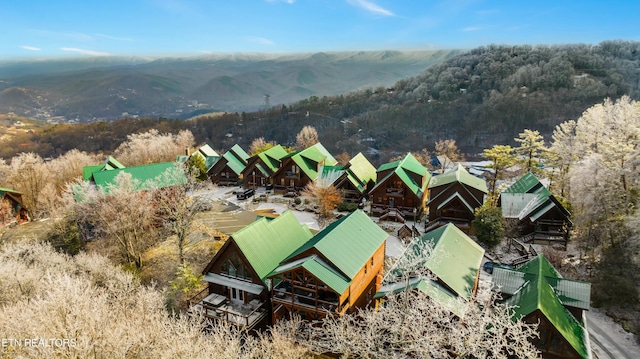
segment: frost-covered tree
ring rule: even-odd
[[[127,141],[123,142],[114,152],[114,155],[119,161],[127,166],[134,166],[152,163],[175,161],[176,156],[184,152],[184,149],[193,146],[194,141],[193,136],[189,130],[180,131],[177,135],[167,134],[161,134],[156,128],[144,133],[132,134],[127,136]]]
[[[127,263],[137,268],[142,267],[142,253],[160,240],[156,229],[156,216],[157,206],[154,201],[155,190],[136,191],[138,185],[131,175],[123,172],[116,176],[115,182],[104,189],[97,189],[86,182],[72,184],[65,189],[67,198],[73,197],[77,199],[73,207],[73,214],[82,227],[88,230],[87,235],[96,241],[96,246],[104,253],[109,255],[117,262]]]
[[[544,139],[537,130],[532,130],[526,129],[521,134],[520,132],[519,137],[514,139],[516,142],[521,143],[519,147],[515,148],[516,153],[523,157],[524,170],[534,173],[538,172],[538,166],[542,157],[544,152],[547,150],[544,143]]]
[[[622,224],[625,218],[631,214],[637,206],[640,181],[639,161],[640,119],[640,103],[633,101],[626,95],[615,102],[607,100],[586,110],[576,123],[574,142],[578,144],[577,161],[570,169],[571,199],[574,210],[574,221],[576,225],[576,233],[590,249],[602,245],[614,245],[619,241],[627,237],[626,229]]]
[[[314,126],[304,126],[301,130],[296,137],[296,149],[301,150],[307,148],[314,145],[319,142],[318,133]]]

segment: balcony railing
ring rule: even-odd
[[[339,303],[335,301],[320,300],[317,296],[310,295],[295,294],[283,289],[275,288],[273,294],[272,301],[274,306],[277,304],[302,307],[308,309],[313,309],[318,312],[331,313],[335,313],[339,307]]]
[[[190,309],[195,312],[201,312],[208,318],[220,320],[221,319],[244,328],[250,329],[268,314],[265,306],[265,302],[260,302],[257,298],[248,303],[242,304],[229,299],[225,296],[214,293],[209,294],[197,302],[192,299],[202,295],[200,293],[193,298],[192,297]]]

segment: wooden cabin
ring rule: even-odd
[[[273,322],[296,315],[305,320],[320,319],[329,315],[339,315],[353,312],[358,308],[362,308],[373,304],[373,297],[380,287],[384,264],[384,253],[387,234],[362,211],[357,210],[331,224],[324,229],[286,258],[269,276],[273,283],[277,283],[272,291]]]
[[[19,224],[27,222],[30,220],[27,208],[24,205],[21,192],[6,188],[0,188],[0,212],[0,226],[13,222],[14,220]],[[6,210],[10,213],[5,213]]]
[[[209,179],[215,184],[223,186],[235,186],[241,184],[243,177],[243,172],[246,167],[249,156],[240,146],[236,144],[219,158],[207,172]]]
[[[191,152],[187,147],[185,155],[181,155],[176,157],[176,162],[181,163],[185,163],[189,162],[192,158],[197,156],[201,158],[204,164],[205,172],[209,173],[208,172],[215,163],[222,158],[210,145],[204,144],[196,150]]]
[[[427,204],[429,211],[428,217],[429,221],[425,226],[425,231],[428,231],[451,222],[466,233],[472,233],[471,223],[475,217],[475,209],[483,205],[488,192],[485,180],[471,175],[462,165],[458,164],[453,169],[440,175],[434,176],[429,184],[429,200]]]
[[[305,149],[288,155],[282,159],[280,168],[274,172],[272,176],[275,193],[296,195],[300,193],[308,183],[315,182],[319,173],[323,166],[335,166],[337,161],[325,148],[321,143],[318,143]]]
[[[403,159],[381,165],[377,170],[377,175],[376,183],[369,193],[371,201],[371,211],[374,216],[380,217],[381,220],[389,219],[404,222],[406,217],[417,220],[424,211],[424,206],[427,196],[426,188],[430,178],[427,168],[422,165],[410,152]]]
[[[206,289],[191,299],[191,310],[201,310],[206,317],[216,320],[223,320],[244,329],[262,329],[271,324],[272,312],[270,293],[272,289],[272,281],[266,277],[288,256],[312,238],[312,233],[306,225],[300,224],[291,211],[286,211],[275,219],[262,218],[232,234],[203,271],[204,279],[209,284]]]
[[[412,240],[404,253],[393,266],[385,278],[385,284],[376,295],[378,299],[391,294],[395,294],[407,290],[417,290],[421,291],[459,317],[464,315],[465,302],[469,302],[476,296],[478,285],[481,265],[485,250],[453,224],[449,223],[424,234]],[[414,268],[415,263],[422,263],[421,268]],[[424,271],[421,275],[417,275],[420,271]]]
[[[280,168],[282,159],[288,155],[288,153],[281,145],[277,145],[248,158],[246,167],[242,170],[243,183],[243,187],[246,188],[267,187],[269,185],[273,185],[272,175]]]
[[[328,185],[332,185],[342,192],[344,202],[359,203],[367,196],[370,189],[375,185],[376,175],[376,169],[366,158],[362,153],[358,153],[344,166],[324,166],[320,172],[318,181]]]
[[[558,359],[591,358],[585,311],[589,309],[590,303],[590,283],[580,281],[565,279],[559,274],[543,255],[539,255],[516,270],[499,267],[494,268],[492,277],[494,288],[499,288],[503,299],[500,301],[513,309],[512,320],[523,320],[528,323],[538,324],[539,337],[532,340],[541,353],[543,358]]]
[[[514,222],[517,226],[519,233],[525,242],[532,242],[538,244],[548,244],[559,243],[566,247],[572,222],[570,220],[570,213],[542,184],[532,173],[528,172],[521,178],[500,194],[498,205],[502,210],[504,218]]]

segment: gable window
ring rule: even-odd
[[[251,280],[251,274],[235,254],[230,257],[223,263],[221,268],[222,274],[233,277],[245,280]]]

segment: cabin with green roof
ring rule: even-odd
[[[262,329],[271,323],[271,308],[270,294],[274,281],[268,277],[281,262],[312,238],[312,233],[308,227],[297,220],[291,211],[286,211],[274,219],[263,217],[231,235],[203,271],[204,279],[208,284],[208,288],[193,299],[192,310],[201,310],[207,317],[217,320],[224,320],[233,325],[247,329]]]
[[[404,223],[406,217],[415,220],[420,217],[424,210],[427,196],[427,186],[431,177],[426,167],[421,164],[410,152],[403,159],[383,164],[377,169],[375,186],[370,190],[371,208],[372,214],[383,219],[393,219]]]
[[[369,190],[375,185],[376,175],[376,169],[361,152],[356,155],[350,159],[348,163],[344,166],[323,166],[318,179],[318,183],[322,183],[328,185],[332,185],[336,188],[342,191],[344,202],[357,203],[361,202],[363,198],[368,195]]]
[[[502,210],[504,218],[515,223],[525,242],[532,242],[538,244],[546,244],[561,243],[566,248],[570,230],[573,224],[570,219],[570,213],[532,173],[528,172],[500,194],[498,205]]]
[[[222,156],[207,172],[209,179],[215,184],[223,186],[235,186],[241,184],[243,177],[243,172],[247,165],[247,161],[250,156],[240,146],[236,144],[224,154]]]
[[[0,220],[0,227],[15,220],[20,224],[27,222],[30,220],[27,208],[24,205],[21,192],[12,189],[0,187],[0,205],[11,211],[11,213],[1,213]],[[2,212],[4,208],[0,208],[0,212]]]
[[[299,151],[289,154],[281,159],[281,166],[274,172],[272,176],[274,188],[274,192],[285,194],[297,194],[301,192],[307,184],[316,181],[323,166],[335,166],[337,161],[326,149],[320,142],[301,151]]]
[[[420,290],[434,300],[461,318],[464,314],[465,302],[471,302],[477,291],[481,265],[485,250],[453,224],[449,223],[424,234],[411,242],[385,278],[385,284],[376,295],[377,299],[392,293],[398,293],[404,290]]]
[[[108,193],[112,187],[117,185],[116,177],[120,174],[124,173],[131,176],[132,184],[132,189],[136,191],[162,188],[185,184],[187,180],[184,172],[175,162],[164,162],[139,166],[119,168],[108,170],[103,170],[92,173],[88,180],[97,186],[97,188]]]
[[[538,324],[539,337],[533,340],[535,345],[542,353],[543,358],[591,358],[591,351],[589,341],[589,336],[586,326],[586,312],[590,305],[590,283],[563,278],[542,254],[534,258],[516,270],[499,267],[495,267],[493,271],[493,287],[503,295],[501,302],[513,308],[512,319]]]
[[[486,181],[469,173],[462,165],[457,164],[454,168],[442,174],[432,177],[428,187],[429,189],[429,199],[427,205],[429,209],[428,222],[425,226],[425,231],[429,231],[433,229],[451,222],[466,233],[473,233],[472,222],[475,217],[475,210],[484,204],[488,192]]]
[[[112,156],[108,156],[104,163],[100,165],[86,166],[83,167],[83,180],[87,181],[92,180],[92,176],[95,172],[106,171],[125,168],[125,166],[123,165]]]
[[[363,308],[373,304],[373,297],[380,287],[384,262],[385,243],[388,235],[363,212],[356,210],[329,225],[307,242],[294,251],[275,268],[269,276],[275,285],[272,295],[273,315],[273,322],[296,315],[306,320],[320,319],[328,315],[339,315],[353,312],[358,308]]]
[[[185,163],[194,156],[199,156],[203,160],[206,173],[221,157],[209,144],[205,144],[201,146],[195,151],[190,152],[188,147],[185,155],[177,156],[176,161],[180,163]]]
[[[282,159],[289,155],[289,154],[282,145],[277,145],[262,152],[249,157],[247,164],[242,173],[244,188],[266,187],[269,185],[273,185],[272,175],[280,168]]]

